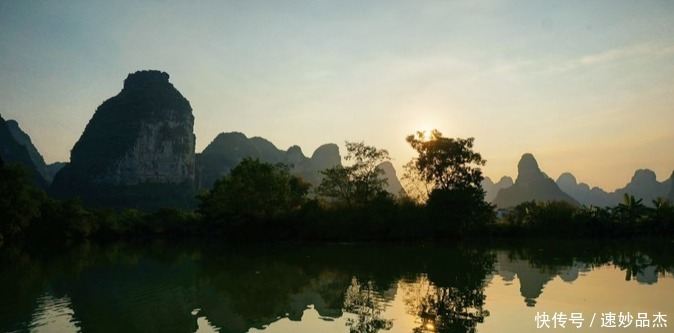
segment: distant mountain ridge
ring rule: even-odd
[[[518,165],[518,178],[512,186],[502,186],[512,180],[505,176],[495,185],[488,177],[482,183],[483,188],[487,194],[485,200],[493,203],[500,207],[509,207],[525,201],[536,200],[540,201],[557,200],[563,200],[587,206],[606,207],[611,207],[622,203],[625,194],[634,196],[636,200],[641,199],[645,205],[652,206],[654,200],[660,197],[667,198],[674,203],[674,171],[668,180],[661,182],[657,181],[655,172],[648,169],[642,169],[636,170],[630,181],[623,187],[612,192],[608,192],[598,187],[591,187],[585,183],[579,183],[573,174],[567,172],[563,173],[554,181],[541,171],[533,155],[529,154],[524,154]],[[556,184],[557,189],[552,185]]]
[[[653,201],[659,197],[667,197],[668,192],[672,179],[670,178],[661,183],[657,181],[655,172],[648,169],[640,169],[635,171],[635,172],[629,183],[627,183],[625,187],[618,189],[614,192],[617,195],[621,198],[626,194],[632,195],[637,199],[642,199],[644,204],[651,206]]]
[[[102,103],[96,110],[71,152],[70,162],[47,165],[28,135],[22,131],[17,122],[0,119],[0,156],[5,163],[22,163],[35,173],[35,179],[44,189],[49,185],[45,179],[55,179],[48,190],[56,198],[68,198],[79,197],[85,205],[150,210],[166,207],[194,206],[196,189],[210,187],[216,179],[227,173],[245,157],[252,157],[268,163],[283,163],[314,186],[318,186],[323,176],[320,171],[342,164],[339,147],[331,143],[318,147],[310,157],[306,157],[299,146],[291,146],[286,151],[279,149],[271,142],[261,137],[248,138],[240,132],[221,133],[199,154],[194,153],[195,137],[193,130],[194,119],[190,104],[169,81],[169,75],[163,71],[137,71],[127,76],[120,92]],[[387,191],[397,195],[404,192],[391,162],[378,165],[383,172],[388,184]]]
[[[590,206],[605,207],[614,205],[618,199],[597,186],[592,188],[588,184],[582,183],[578,183],[576,179],[572,174],[567,172],[560,175],[556,182],[561,189],[583,205]]]
[[[248,138],[245,134],[238,132],[220,133],[201,153],[195,155],[199,171],[199,182],[201,188],[210,188],[217,179],[228,173],[243,159],[247,157],[258,159],[263,162],[275,164],[282,163],[291,167],[291,172],[301,175],[305,180],[314,185],[320,183],[320,171],[336,165],[341,165],[341,159],[338,146],[334,144],[326,144],[316,149],[311,158],[306,157],[299,146],[292,146],[285,151],[277,148],[272,142],[260,137]]]
[[[37,184],[46,188],[50,180],[55,179],[49,192],[61,198],[80,196],[87,203],[101,203],[119,207],[139,207],[149,197],[155,202],[149,206],[154,207],[179,202],[192,201],[196,188],[210,188],[216,179],[226,174],[245,157],[257,158],[264,162],[288,164],[291,170],[315,186],[321,182],[321,171],[342,163],[338,145],[330,143],[319,147],[308,158],[299,146],[292,146],[285,150],[279,149],[270,141],[261,137],[248,138],[240,132],[221,133],[200,154],[195,154],[194,118],[189,101],[171,84],[167,73],[158,71],[140,71],[127,76],[120,93],[104,102],[99,106],[71,152],[71,162],[47,165],[29,136],[20,127],[16,121],[0,119],[0,156],[5,163],[21,163],[30,169]],[[529,200],[562,200],[577,204],[605,207],[620,204],[624,194],[629,194],[649,205],[655,198],[664,197],[674,202],[674,171],[668,180],[659,182],[654,171],[647,169],[636,170],[630,181],[623,187],[611,192],[579,182],[571,173],[562,173],[555,182],[541,171],[533,155],[524,153],[518,165],[518,176],[515,182],[509,177],[503,177],[496,183],[486,177],[481,184],[486,193],[485,199],[501,207],[509,207]],[[398,195],[403,190],[392,163],[386,162],[380,165],[389,184],[388,191]],[[149,184],[152,190],[140,189]],[[120,193],[119,197],[113,199],[114,193]]]
[[[557,184],[545,174],[540,169],[536,160],[532,154],[527,153],[523,155],[518,164],[518,177],[512,186],[499,190],[493,202],[497,207],[502,208],[512,207],[524,202],[536,200],[539,201],[566,201],[575,205],[580,205],[577,201],[561,190]]]
[[[493,182],[489,177],[485,177],[481,184],[483,189],[485,192],[485,202],[491,202],[495,199],[498,192],[502,189],[512,186],[514,182],[511,177],[503,176],[497,183],[493,183]]]
[[[594,205],[592,206],[605,207],[614,206],[622,202],[624,194],[632,195],[637,199],[642,199],[645,205],[652,206],[652,201],[660,197],[669,198],[671,201],[672,184],[674,176],[674,171],[670,178],[662,182],[657,181],[655,172],[648,169],[638,169],[634,174],[630,181],[622,188],[617,189],[613,192],[609,192],[597,187],[590,188],[586,183],[578,183],[573,175],[569,173],[563,173],[557,180],[558,185],[569,194],[582,204],[587,206]]]
[[[305,156],[301,148],[295,144],[284,151],[278,148],[271,142],[261,137],[254,137],[248,138],[245,134],[238,132],[221,133],[200,153],[195,155],[198,167],[199,183],[201,188],[210,188],[217,179],[227,174],[243,159],[247,157],[256,158],[263,162],[275,164],[280,163],[290,166],[290,171],[300,176],[314,186],[318,186],[323,178],[321,171],[335,166],[342,165],[342,159],[337,145],[333,143],[324,144],[317,148],[310,157]],[[394,195],[400,194],[403,188],[397,176],[395,169],[391,163],[384,162],[378,166],[383,171],[388,184],[387,190]]]

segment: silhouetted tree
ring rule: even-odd
[[[577,208],[573,215],[573,221],[575,226],[580,229],[578,233],[587,236],[605,236],[611,232],[612,224],[610,209],[600,207],[590,206],[588,207]]]
[[[350,333],[375,333],[381,330],[387,330],[391,329],[393,325],[393,321],[389,319],[385,319],[381,317],[384,307],[381,300],[373,286],[372,281],[368,281],[366,284],[362,284],[354,277],[351,282],[351,284],[346,290],[343,307],[345,311],[355,314],[356,318],[347,320],[347,324],[349,328]]]
[[[648,208],[642,203],[642,199],[636,200],[634,196],[626,193],[623,196],[623,203],[619,204],[611,210],[615,221],[617,223],[622,227],[624,232],[633,233],[637,231],[636,229],[648,218]]]
[[[469,188],[480,189],[483,178],[480,166],[484,166],[486,162],[479,153],[472,151],[474,138],[446,138],[437,130],[433,130],[427,140],[424,132],[418,132],[414,135],[408,135],[405,140],[418,152],[419,156],[412,160],[413,168],[420,175],[423,180],[432,184],[434,189],[465,189]]]
[[[256,159],[244,158],[229,174],[216,181],[213,189],[198,196],[200,201],[199,210],[207,219],[215,220],[238,221],[242,219],[266,219],[271,218],[280,213],[286,212],[300,205],[304,200],[309,189],[309,185],[298,177],[290,174],[287,166],[261,162]]]
[[[405,178],[412,179],[418,179],[422,182],[432,186],[432,190],[428,196],[427,207],[433,221],[442,220],[452,222],[448,224],[439,224],[435,231],[440,233],[455,232],[469,225],[479,224],[487,222],[493,218],[493,208],[484,201],[485,193],[481,186],[483,178],[481,168],[486,162],[479,153],[472,151],[474,138],[462,139],[445,138],[438,130],[433,130],[428,139],[424,132],[418,132],[414,135],[407,136],[406,140],[419,155],[409,162]]]
[[[425,203],[428,199],[433,188],[433,184],[425,180],[416,168],[415,160],[413,159],[403,166],[403,173],[401,180],[408,198],[414,202],[420,204]]]
[[[408,313],[416,316],[421,320],[421,325],[413,329],[413,333],[440,332],[451,333],[455,332],[468,333],[477,333],[477,324],[483,322],[490,314],[488,310],[484,308],[486,297],[484,293],[488,274],[492,272],[495,260],[491,253],[480,251],[458,251],[451,256],[441,261],[428,263],[428,274],[419,276],[416,281],[402,286],[405,291],[405,302]]]
[[[538,207],[536,201],[527,201],[529,202],[524,202],[512,208],[508,214],[505,219],[511,226],[518,227],[527,226],[533,224],[537,222],[537,215]]]
[[[35,218],[39,217],[41,213],[40,207],[45,198],[44,192],[34,187],[29,179],[27,168],[19,165],[5,164],[0,164],[0,235],[8,239],[16,236],[26,229]]]
[[[347,154],[345,161],[353,161],[353,164],[349,166],[343,166],[339,165],[322,171],[324,177],[316,191],[320,196],[332,199],[351,207],[357,205],[365,205],[373,201],[378,197],[387,195],[385,188],[387,181],[383,174],[383,170],[376,167],[381,163],[390,160],[388,151],[371,146],[367,146],[362,142],[346,142]]]
[[[674,229],[674,205],[668,199],[663,197],[660,197],[652,201],[654,207],[649,217],[649,221],[648,225],[651,233],[659,234],[664,233],[671,233]]]

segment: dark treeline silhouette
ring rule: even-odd
[[[385,190],[386,179],[378,165],[390,159],[387,151],[358,142],[347,142],[347,159],[352,165],[336,165],[321,172],[322,182],[315,188],[298,176],[290,173],[288,166],[246,158],[218,181],[211,190],[205,190],[197,195],[198,208],[194,210],[167,207],[148,213],[133,209],[92,208],[84,206],[78,199],[60,200],[51,198],[30,181],[30,174],[25,168],[12,164],[3,164],[0,173],[0,240],[34,240],[59,242],[72,239],[91,239],[106,240],[140,238],[196,238],[238,242],[261,241],[432,241],[468,237],[520,237],[525,236],[610,237],[663,236],[674,234],[674,205],[664,198],[653,201],[653,208],[626,194],[622,203],[614,207],[604,208],[578,206],[562,201],[522,203],[509,210],[505,217],[497,218],[494,206],[484,202],[485,193],[481,186],[483,179],[480,167],[486,163],[480,155],[472,150],[473,138],[459,139],[446,138],[434,130],[428,140],[422,132],[407,137],[407,142],[420,154],[407,164],[404,179],[408,184],[408,196],[394,196]]]
[[[635,200],[634,196],[625,194],[623,203],[613,207],[606,208],[587,206],[578,207],[565,201],[539,202],[533,201],[523,203],[514,207],[504,219],[495,224],[493,229],[495,234],[509,236],[534,236],[597,237],[669,236],[674,234],[674,205],[663,197],[652,201],[653,207],[646,206],[641,199]]]

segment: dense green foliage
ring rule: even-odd
[[[213,189],[199,195],[199,212],[208,220],[224,226],[234,226],[254,220],[270,220],[281,214],[287,213],[300,207],[304,203],[310,185],[297,176],[291,175],[287,166],[261,162],[256,159],[244,158],[229,174],[216,181]]]
[[[61,242],[69,240],[86,238],[107,239],[155,237],[159,235],[184,237],[197,234],[201,230],[197,225],[199,221],[196,213],[173,208],[158,209],[153,213],[143,213],[134,209],[120,210],[106,209],[93,209],[84,207],[78,198],[63,201],[49,198],[43,190],[37,187],[28,179],[26,170],[23,166],[5,164],[0,167],[0,227],[0,240],[11,241],[20,241]]]
[[[488,203],[484,201],[484,193],[481,188],[464,188],[460,189],[436,189],[432,191],[425,207],[431,219],[435,222],[436,226],[434,232],[447,236],[457,235],[469,231],[478,231],[482,229],[487,225],[492,223],[494,219],[494,214],[493,207]]]
[[[31,221],[37,218],[41,215],[40,208],[40,203],[45,200],[45,196],[43,192],[32,186],[28,178],[28,172],[27,168],[17,165],[4,165],[0,159],[0,239],[4,237],[11,238],[23,232],[29,225]]]

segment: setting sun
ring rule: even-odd
[[[433,127],[423,127],[423,128],[416,131],[415,133],[422,133],[421,141],[429,141],[432,139],[433,135],[432,136],[433,131],[438,131],[438,129]]]
[[[421,133],[422,133],[422,140],[424,141],[428,141],[432,138],[431,137],[432,130],[428,129],[424,129],[424,130],[417,131]]]

